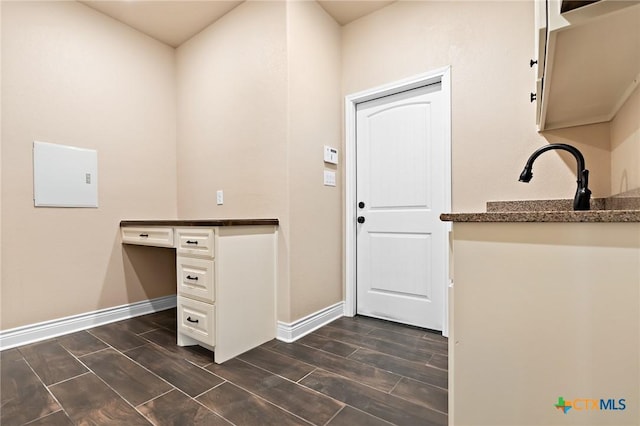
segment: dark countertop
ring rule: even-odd
[[[266,225],[279,226],[279,219],[268,218],[270,219],[197,219],[175,220],[124,220],[120,222],[120,227],[158,226],[163,226],[178,227],[182,226],[186,227],[195,226],[209,227],[218,226],[247,226]]]
[[[515,201],[496,201],[487,203],[487,212],[469,213],[447,213],[439,215],[442,221],[463,222],[576,222],[627,223],[640,222],[640,190],[635,190],[607,198],[596,198],[591,200],[591,211],[572,211],[573,200],[537,200]]]
[[[522,211],[500,212],[474,213],[455,213],[441,214],[439,218],[443,221],[462,222],[608,222],[612,223],[619,222],[640,222],[640,210],[592,210],[588,211]]]

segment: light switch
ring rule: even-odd
[[[338,164],[338,150],[335,148],[328,146],[324,146],[324,162],[325,162],[333,164]]]
[[[222,190],[218,190],[216,194],[217,204],[218,205],[223,205],[223,192]]]
[[[336,186],[336,172],[328,170],[324,170],[324,185],[327,186]]]

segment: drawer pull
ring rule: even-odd
[[[140,236],[138,237],[149,237],[149,234],[144,233],[142,233],[138,235]]]
[[[197,245],[198,243],[198,241],[197,240],[193,241],[192,240],[188,240],[187,239],[186,244],[193,244]]]
[[[187,274],[186,279],[190,280],[194,280],[197,281],[198,279],[198,277],[197,276],[193,277],[189,275],[188,276]]]
[[[195,320],[191,319],[190,315],[188,318],[187,316],[187,321],[193,323],[197,323],[200,321],[197,319]]]

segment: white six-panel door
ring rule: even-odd
[[[444,294],[446,286],[446,226],[438,219],[445,207],[445,162],[447,158],[444,147],[444,100],[441,83],[438,83],[358,104],[356,108],[356,193],[358,222],[356,226],[357,278],[357,313],[442,331],[443,324]]]

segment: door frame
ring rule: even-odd
[[[448,66],[431,71],[345,96],[345,298],[344,315],[352,317],[356,314],[356,272],[357,268],[356,249],[356,117],[356,108],[357,104],[385,96],[391,95],[435,83],[441,83],[444,100],[444,116],[445,186],[445,209],[451,212],[451,82],[450,77],[451,67]],[[442,249],[445,253],[445,260],[446,282],[441,283],[444,287],[444,302],[443,335],[448,337],[448,289],[451,285],[449,266],[449,237]],[[447,232],[451,229],[450,224],[446,223]]]

